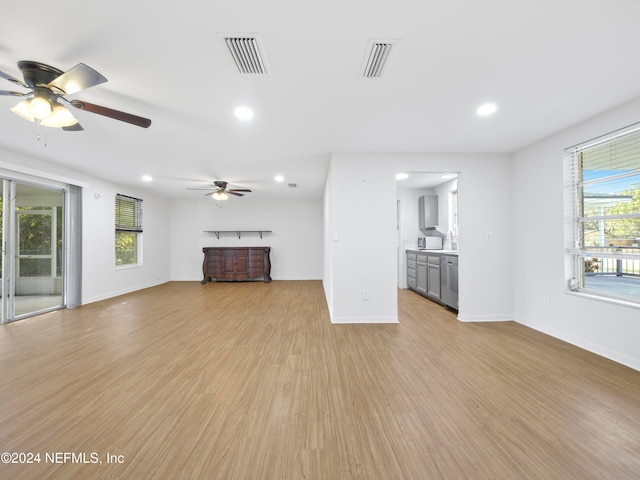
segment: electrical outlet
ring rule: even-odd
[[[362,300],[366,300],[365,301],[369,300],[369,291],[368,289],[364,289],[362,293]]]
[[[486,241],[491,241],[492,239],[492,234],[489,232],[488,231],[485,235]]]
[[[549,296],[543,296],[543,306],[548,307],[550,306],[550,300]]]

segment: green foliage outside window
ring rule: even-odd
[[[19,271],[21,277],[47,277],[52,276],[51,265],[51,257],[54,253],[52,246],[52,239],[55,243],[56,253],[55,275],[62,276],[62,258],[63,228],[62,207],[32,207],[24,206],[18,208],[19,235],[18,242],[20,255],[46,256],[49,258],[21,258]],[[52,238],[52,222],[54,213],[56,217],[56,227],[55,238]]]
[[[115,245],[115,251],[116,265],[129,265],[137,263],[137,233],[125,232],[116,232]]]
[[[638,241],[640,238],[640,218],[622,218],[610,226],[607,233],[616,238],[623,240]],[[625,215],[640,212],[640,185],[635,184],[632,189],[622,191],[620,194],[631,197],[631,201],[625,202],[620,202],[611,207],[607,211],[607,215]]]

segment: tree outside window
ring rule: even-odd
[[[138,265],[142,262],[140,253],[141,247],[142,221],[142,200],[117,193],[115,205],[115,266]]]

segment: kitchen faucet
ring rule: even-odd
[[[455,238],[454,233],[451,229],[447,233],[447,237],[450,241],[450,248],[453,250],[457,250],[457,242],[453,239]]]

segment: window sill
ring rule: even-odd
[[[586,292],[578,291],[567,291],[566,293],[573,296],[580,297],[603,302],[632,308],[636,309],[640,309],[640,303],[629,300],[613,297],[604,296]]]
[[[135,268],[139,268],[143,266],[142,264],[129,264],[127,265],[123,265],[115,266],[115,270],[126,270]]]

